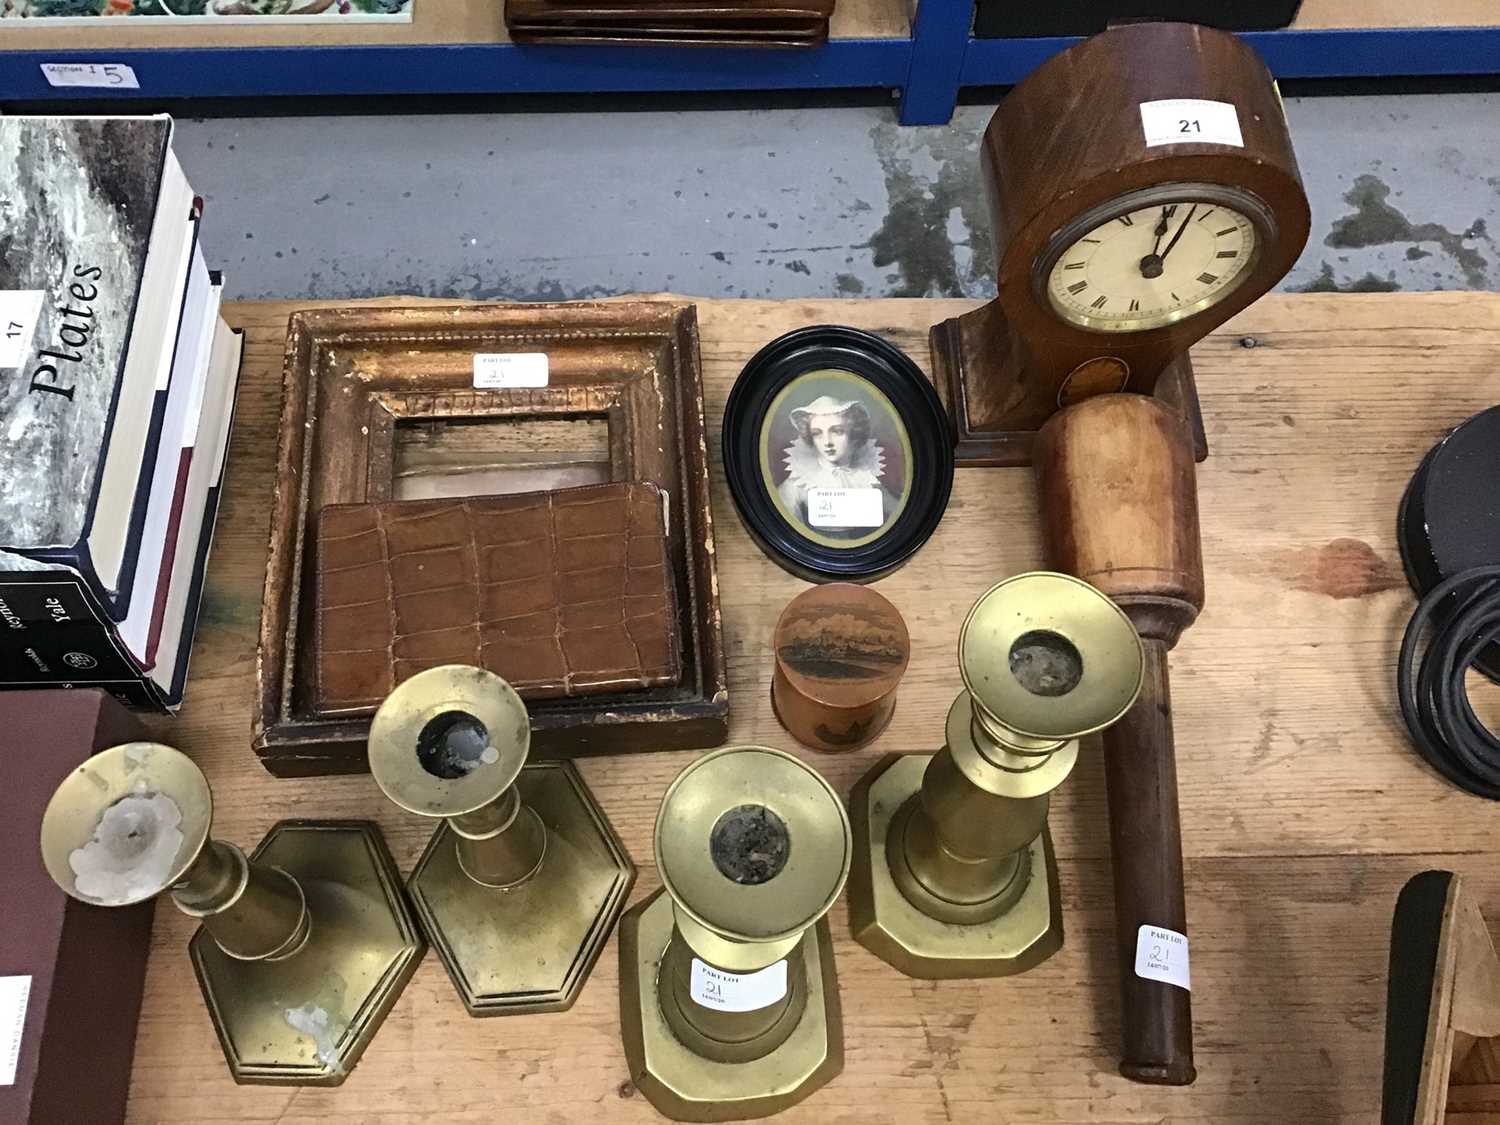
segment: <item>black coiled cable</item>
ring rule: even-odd
[[[1416,747],[1433,768],[1455,784],[1479,796],[1500,800],[1500,738],[1483,724],[1474,713],[1466,691],[1465,674],[1481,651],[1500,636],[1500,564],[1470,568],[1441,582],[1422,598],[1406,629],[1399,656],[1397,688],[1402,714]],[[1419,639],[1429,627],[1432,635],[1424,652],[1418,657]]]

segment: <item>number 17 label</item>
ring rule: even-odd
[[[46,290],[0,290],[0,370],[13,369],[23,365],[31,351],[32,340],[46,294]]]

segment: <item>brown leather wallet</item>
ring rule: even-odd
[[[316,609],[314,711],[319,716],[368,714],[403,680],[426,668],[455,663],[479,665],[507,679],[526,700],[622,692],[679,683],[681,662],[676,603],[667,555],[663,493],[650,482],[621,482],[515,495],[325,506],[319,514],[316,542]]]

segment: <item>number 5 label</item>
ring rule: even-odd
[[[43,63],[40,70],[51,87],[78,87],[112,89],[140,89],[139,82],[133,68],[124,64],[72,63]]]
[[[1166,928],[1142,925],[1138,929],[1135,963],[1135,973],[1139,978],[1167,983],[1190,991],[1189,944],[1186,935]]]
[[[1229,103],[1196,99],[1171,99],[1141,103],[1139,108],[1147,147],[1184,143],[1215,144],[1237,147],[1245,147],[1235,106]]]

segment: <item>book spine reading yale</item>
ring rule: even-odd
[[[102,688],[131,706],[156,708],[161,703],[114,635],[113,628],[79,576],[63,572],[24,572],[0,575],[0,688],[31,688],[86,685]]]

